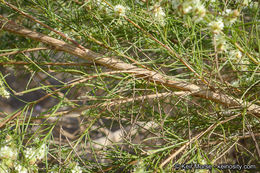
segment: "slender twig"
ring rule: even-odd
[[[220,73],[218,61],[219,61],[218,58],[218,53],[216,39],[216,35],[214,35],[213,38],[214,45],[215,55],[215,60],[217,73],[221,82],[223,83],[223,79]]]
[[[215,140],[211,142],[209,142],[206,144],[202,144],[203,147],[207,147],[215,145],[220,143],[223,142],[219,140]],[[247,134],[249,135],[241,136],[236,136],[235,138],[239,139],[239,140],[248,138],[252,138],[251,134]],[[257,133],[253,135],[256,137],[260,137],[260,133]]]
[[[43,65],[58,66],[89,66],[94,64],[92,63],[79,63],[67,62],[69,63],[61,62],[53,62],[39,63],[35,62],[35,64],[39,65]],[[31,65],[31,63],[23,61],[11,61],[7,62],[0,62],[0,65]]]
[[[209,86],[211,85],[203,78],[201,78],[201,77],[191,66],[185,59],[180,57],[175,51],[168,46],[164,44],[154,37],[149,33],[142,28],[131,20],[125,16],[123,17],[130,23],[147,35],[152,39],[159,44],[164,48],[169,51],[172,55],[178,58],[178,60],[179,60],[192,72],[204,83]]]
[[[124,54],[123,54],[115,49],[111,48],[111,47],[104,44],[96,39],[92,36],[91,35],[87,35],[90,39],[99,45],[107,49],[115,52],[120,56],[125,58],[129,60],[138,66],[139,66],[145,69],[150,70],[151,70],[151,69],[145,66],[139,62],[132,58]]]
[[[246,51],[240,46],[239,45],[238,43],[235,43],[235,45],[241,52],[246,54],[257,66],[258,64],[259,66],[260,62],[258,61],[254,58]]]
[[[8,52],[0,54],[0,58],[2,56],[7,56],[21,53],[30,52],[43,50],[47,50],[49,48],[43,47],[39,47],[41,48],[32,48],[24,50],[20,50],[16,51]]]
[[[18,12],[24,16],[39,24],[48,29],[54,32],[62,37],[67,40],[71,42],[75,45],[83,50],[85,49],[84,47],[74,40],[67,36],[63,33],[54,29],[47,25],[36,19],[32,16],[20,10],[16,7],[13,5],[9,3],[5,2],[6,6],[7,5],[14,10]],[[121,56],[126,58],[133,62],[137,65],[141,66],[142,68],[149,69],[149,68],[141,64],[141,63],[126,55],[124,55],[120,53],[116,50],[112,49],[111,47],[107,46],[99,41],[97,40],[93,37],[89,35],[88,36],[89,38],[98,44],[108,49],[112,50],[116,52]]]
[[[149,100],[157,98],[159,99],[171,96],[180,96],[182,97],[187,96],[191,94],[190,92],[178,91],[180,92],[169,92],[154,94],[143,96],[131,98],[125,98],[114,100],[108,100],[105,102],[92,105],[83,106],[79,108],[76,108],[70,111],[64,111],[53,114],[46,114],[40,117],[32,118],[35,119],[46,117],[49,117],[50,115],[54,116],[61,115],[63,116],[70,115],[70,117],[76,117],[80,116],[82,112],[87,110],[90,109],[101,107],[106,107],[109,109],[111,109],[111,107],[118,106],[119,106],[126,103],[130,103],[134,101],[140,101]]]
[[[249,132],[252,138],[255,143],[256,150],[258,155],[259,160],[260,158],[260,150],[259,145],[255,137],[255,134],[254,134],[252,129],[250,125],[247,125],[247,126],[249,130]]]
[[[74,146],[73,146],[69,140],[66,135],[64,135],[65,132],[62,128],[61,126],[61,135],[62,133],[65,137],[72,150],[73,152],[74,150],[74,152],[80,160],[85,167],[87,167],[87,166],[80,156],[79,155],[77,151],[76,151]]]
[[[181,91],[179,92],[173,92],[171,93],[169,92],[154,94],[144,96],[129,98],[125,98],[111,101],[107,101],[103,103],[98,104],[97,103],[95,107],[107,107],[109,109],[114,106],[118,106],[122,104],[134,102],[132,101],[143,101],[145,99],[153,99],[157,98],[158,99],[162,97],[173,96],[186,96],[191,94],[192,93],[185,91],[187,92]],[[94,108],[92,107],[95,105],[89,105],[78,108],[70,112],[71,113],[75,113],[75,112],[80,114],[82,112],[88,109]]]
[[[1,122],[0,123],[0,128],[5,127],[9,121],[11,121],[16,118],[20,116],[22,114],[23,110],[21,110],[19,111],[10,117],[6,119]],[[30,108],[32,105],[29,105]]]
[[[82,46],[74,40],[68,37],[64,34],[63,33],[58,31],[47,25],[36,19],[32,16],[18,9],[18,8],[11,4],[7,2],[3,1],[4,5],[5,4],[14,10],[18,12],[24,16],[25,16],[35,22],[52,31],[59,35],[65,39],[71,42],[78,47],[82,49],[84,49],[84,47]]]
[[[260,106],[253,104],[246,104],[250,106],[247,107],[243,100],[232,97],[223,93],[211,91],[204,87],[193,84],[179,80],[170,76],[164,75],[157,72],[152,71],[137,67],[131,64],[126,63],[113,57],[105,57],[104,55],[97,53],[85,48],[84,50],[73,45],[67,43],[63,41],[53,38],[43,34],[38,33],[18,25],[11,21],[6,21],[6,19],[0,15],[0,27],[9,32],[21,35],[44,43],[52,46],[54,49],[66,52],[73,55],[77,56],[83,59],[89,60],[107,67],[112,69],[130,71],[134,71],[134,75],[138,76],[155,83],[173,88],[179,89],[185,91],[191,91],[193,96],[197,96],[209,100],[223,104],[227,106],[236,106],[244,108],[246,107],[249,111],[260,117]]]
[[[215,123],[213,124],[204,131],[203,131],[194,137],[186,143],[180,148],[175,152],[168,157],[165,161],[163,161],[160,165],[161,169],[163,167],[169,162],[173,159],[184,150],[184,149],[195,141],[197,140],[207,133],[211,130],[222,124],[227,122],[231,120],[236,118],[237,117],[241,115],[239,114],[232,116],[228,118],[217,123]]]
[[[219,156],[210,162],[213,164],[218,160],[224,156],[225,154],[226,156],[226,152],[227,153],[238,143],[239,139],[237,139],[230,147]]]
[[[100,77],[102,75],[109,75],[119,73],[125,73],[130,71],[114,71],[112,72],[108,72],[100,74],[90,76],[86,78],[76,80],[72,82],[65,85],[65,86],[55,90],[50,93],[47,94],[39,99],[35,101],[31,102],[29,106],[33,106],[34,104],[38,104],[38,103],[59,92],[64,89],[72,87],[80,83],[82,83],[91,79],[95,77]],[[2,121],[4,122],[0,122],[0,128],[5,127],[6,124],[10,121],[19,116],[23,112],[21,111],[23,110],[19,111],[15,114],[9,118],[5,120]],[[71,111],[63,111],[56,114],[54,115],[63,115],[67,114],[72,113],[76,110],[75,109]],[[85,106],[83,110],[85,110],[93,108],[100,106],[100,104],[94,104],[96,105],[91,105],[87,107],[86,108]],[[47,114],[43,117],[48,117],[51,115]],[[103,103],[104,107],[106,104]],[[132,73],[134,73],[133,71]],[[77,111],[78,113],[78,110]]]

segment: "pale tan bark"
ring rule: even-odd
[[[172,88],[178,89],[184,91],[190,91],[191,95],[199,97],[216,102],[220,103],[226,106],[236,106],[242,108],[246,107],[248,111],[260,117],[260,106],[253,104],[249,103],[246,105],[244,101],[230,96],[226,94],[220,92],[212,91],[205,87],[196,85],[186,82],[185,82],[173,77],[160,74],[156,72],[141,68],[135,66],[131,64],[128,64],[114,57],[106,57],[103,55],[92,51],[88,49],[79,47],[51,37],[28,29],[24,27],[20,26],[13,22],[7,20],[0,16],[0,26],[3,30],[29,38],[44,43],[48,45],[53,49],[69,53],[83,59],[89,60],[102,65],[111,69],[128,71],[134,74],[139,77],[143,77],[143,78],[152,82],[156,82],[157,84],[166,86]]]

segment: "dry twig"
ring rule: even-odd
[[[83,59],[95,62],[109,68],[117,70],[127,70],[134,71],[134,75],[145,78],[145,79],[155,83],[184,91],[192,91],[191,95],[199,97],[216,102],[220,103],[226,106],[234,106],[242,108],[247,108],[248,111],[260,117],[260,106],[250,103],[246,104],[243,100],[234,98],[226,94],[210,90],[205,87],[200,86],[179,80],[170,76],[164,75],[157,72],[139,68],[131,64],[128,64],[114,57],[105,57],[104,55],[97,53],[85,48],[83,49],[65,42],[34,31],[28,29],[24,27],[18,25],[14,22],[8,20],[2,16],[0,16],[0,26],[3,30],[26,37],[33,39],[46,44],[50,46],[54,49],[68,53],[79,57]]]

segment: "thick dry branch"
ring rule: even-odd
[[[112,69],[119,70],[130,71],[136,75],[144,78],[152,82],[172,88],[175,88],[184,91],[190,91],[191,95],[203,98],[217,102],[222,104],[226,106],[234,106],[242,108],[246,107],[248,111],[260,117],[260,106],[253,104],[245,104],[243,100],[237,99],[222,93],[218,92],[214,92],[205,87],[200,86],[185,82],[182,81],[167,75],[160,74],[156,72],[137,67],[131,64],[128,64],[114,57],[107,57],[101,54],[97,53],[85,48],[84,49],[67,43],[61,40],[56,39],[48,36],[28,29],[24,27],[20,26],[12,21],[7,21],[4,17],[0,16],[0,27],[4,30],[16,34],[44,43],[50,46],[54,49],[68,53],[76,56],[102,65]]]

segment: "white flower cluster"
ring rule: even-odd
[[[239,11],[237,10],[233,10],[227,9],[226,11],[221,14],[224,16],[224,21],[223,23],[223,19],[219,17],[214,21],[213,21],[208,24],[209,28],[209,29],[214,36],[215,40],[213,42],[214,46],[218,49],[216,49],[218,52],[227,51],[227,47],[228,49],[224,35],[222,31],[224,27],[224,24],[229,26],[233,24],[236,20],[239,15]]]
[[[5,172],[9,172],[9,168],[13,168],[15,166],[15,162],[17,159],[18,155],[18,151],[16,145],[13,143],[12,138],[11,136],[7,136],[6,139],[5,143],[8,143],[5,145],[1,146],[0,151],[0,172],[4,172],[1,170],[4,170]]]
[[[238,50],[231,50],[229,53],[230,60],[237,66],[239,70],[243,71],[247,71],[248,70],[248,66],[249,62],[247,59],[243,58],[242,57],[242,53]]]
[[[154,17],[157,22],[162,26],[166,25],[165,24],[165,17],[166,15],[163,9],[159,4],[155,4],[154,6],[149,9],[151,10]]]
[[[23,163],[18,160],[19,151],[18,153],[18,147],[16,143],[14,141],[11,136],[8,135],[7,134],[5,143],[7,143],[7,144],[0,147],[0,173],[5,172],[5,173],[12,172],[11,170],[15,169],[17,171],[15,172],[24,173],[30,172],[30,170],[37,170],[37,168],[33,167],[27,167],[27,168],[20,164],[21,163]],[[32,165],[39,161],[43,159],[46,153],[47,148],[46,144],[42,144],[39,148],[28,148],[24,151],[25,155],[24,156],[26,160],[25,161]]]
[[[203,4],[202,4],[200,0],[186,0],[182,2],[181,2],[178,0],[172,0],[172,4],[173,8],[179,9],[178,10],[179,12],[184,15],[191,13],[193,16],[193,20],[196,22],[201,21],[206,14],[206,9]]]
[[[123,7],[125,6],[119,4],[115,6],[114,5],[114,10],[115,14],[122,17],[126,15],[127,10],[129,10],[129,8],[127,7]]]
[[[94,0],[94,1],[96,4],[100,9],[105,8],[109,7],[108,6],[103,0]]]
[[[0,148],[0,159],[7,159],[16,160],[18,153],[16,148],[13,148],[9,146],[4,146]]]
[[[213,45],[217,48],[215,49],[219,52],[226,51],[227,46],[226,45],[226,40],[223,34],[222,33],[223,27],[224,29],[224,24],[222,20],[222,19],[219,18],[215,21],[213,21],[208,24],[209,28],[209,30],[214,34],[213,38],[214,36]]]
[[[259,2],[253,2],[249,4],[249,8],[253,9],[254,10],[258,10],[259,8]]]
[[[15,170],[19,173],[27,173],[28,171],[28,169],[23,166],[19,164],[16,164],[15,166]]]
[[[214,39],[213,44],[216,48],[216,51],[219,52],[229,52],[229,56],[231,61],[235,64],[236,64],[239,69],[243,71],[247,71],[248,65],[249,64],[248,60],[244,59],[242,59],[242,53],[238,50],[234,49],[236,50],[230,49],[230,48],[227,43],[224,33],[222,31],[225,25],[226,26],[231,26],[237,19],[240,14],[240,13],[237,9],[233,10],[229,9],[226,9],[221,15],[223,16],[223,20],[222,18],[217,18],[216,21],[213,21],[208,24],[209,28],[209,29],[213,35]],[[244,2],[248,5],[248,2]]]
[[[224,21],[225,25],[230,26],[237,20],[237,18],[240,14],[238,10],[236,10],[226,9],[224,13],[223,12],[224,17]]]
[[[133,173],[145,173],[146,172],[146,168],[144,163],[141,159],[140,161],[138,161],[135,168],[134,167]]]
[[[252,0],[241,0],[240,4],[241,2],[241,5],[246,6],[248,6],[251,1]]]
[[[4,87],[4,83],[1,78],[1,74],[0,77],[0,96],[2,96],[4,98],[8,99],[10,97],[10,93],[7,91],[5,85]]]
[[[218,19],[215,21],[213,21],[208,24],[209,26],[209,28],[212,33],[217,35],[220,34],[224,27],[224,23],[223,23],[222,19],[218,18],[220,19]]]
[[[115,14],[114,15],[122,17],[126,15],[126,14],[129,9],[129,8],[124,6],[120,4],[116,5],[111,9],[109,5],[102,0],[93,0],[97,7],[101,10],[103,10],[110,15],[111,15]]]
[[[239,61],[242,57],[242,53],[239,51],[237,50],[233,50],[229,52],[230,58],[236,60],[236,62],[240,62]]]
[[[81,168],[78,164],[77,162],[74,167],[71,169],[71,173],[82,173],[82,169]]]
[[[36,163],[38,161],[42,160],[44,158],[47,148],[46,144],[43,144],[37,149],[33,147],[31,148],[27,148],[24,153],[25,153],[25,158],[28,159],[29,163],[32,165]]]
[[[240,11],[236,9],[232,10],[227,8],[224,12],[220,13],[218,17],[215,20],[208,23],[208,28],[213,35],[213,44],[215,47],[217,52],[228,52],[230,60],[240,69],[238,70],[246,71],[248,70],[248,66],[249,62],[246,58],[242,58],[242,54],[239,50],[230,48],[230,44],[229,46],[225,35],[223,32],[224,26],[230,26],[235,23],[240,14]],[[183,12],[189,12],[190,9],[192,9],[191,5],[191,0],[186,1],[188,2],[184,1],[185,3],[183,4],[188,4],[188,5],[181,7],[183,8]],[[250,2],[250,0],[240,0],[240,5],[244,6],[248,6]],[[199,0],[193,0],[193,4],[199,3]]]

